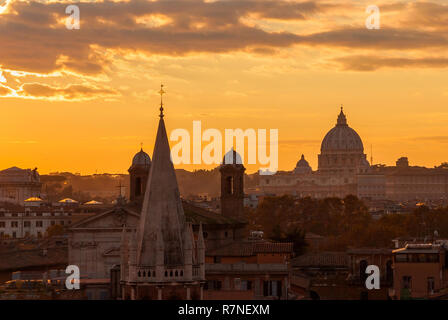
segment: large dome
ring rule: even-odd
[[[148,166],[151,164],[151,160],[148,154],[143,151],[143,149],[141,149],[141,151],[136,154],[133,159],[132,164],[134,166]]]
[[[321,145],[321,153],[323,154],[328,152],[343,151],[347,151],[364,152],[363,144],[361,139],[357,132],[348,126],[345,114],[343,112],[342,107],[338,118],[336,126],[329,131],[324,138]]]

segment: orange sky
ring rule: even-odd
[[[315,170],[323,136],[334,125],[342,102],[350,126],[360,134],[369,159],[372,144],[375,163],[393,164],[399,156],[408,156],[411,164],[433,166],[448,160],[448,85],[446,69],[448,65],[448,1],[336,1],[223,0],[217,1],[185,0],[80,2],[81,30],[65,29],[65,3],[61,1],[16,1],[12,0],[0,16],[0,73],[0,103],[2,114],[0,118],[0,168],[15,166],[30,168],[38,167],[40,172],[68,171],[84,173],[125,172],[142,141],[146,150],[151,156],[158,119],[158,92],[161,81],[165,84],[166,123],[168,131],[178,128],[192,129],[192,121],[201,119],[203,128],[279,129],[279,164],[281,170],[291,170],[303,153]],[[381,9],[381,30],[365,29],[366,6],[374,3]],[[182,166],[191,170],[202,166]]]

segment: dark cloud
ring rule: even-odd
[[[110,89],[93,87],[85,85],[72,85],[62,88],[54,87],[47,85],[36,83],[30,83],[28,84],[24,84],[21,89],[18,93],[23,96],[29,96],[41,98],[46,98],[57,97],[71,100],[74,99],[83,99],[96,98],[100,96],[114,96],[118,94],[116,91]]]
[[[448,30],[448,6],[447,4],[432,2],[415,2],[408,5],[405,12],[409,12],[401,22],[403,26],[427,29],[431,28],[439,30]]]
[[[78,3],[81,13],[81,30],[67,30],[60,20],[66,18],[65,9],[67,4],[59,3],[15,2],[11,4],[13,12],[9,14],[2,14],[0,21],[0,43],[4,44],[0,53],[0,66],[10,69],[46,73],[66,68],[84,74],[99,74],[112,64],[91,48],[98,47],[138,51],[148,54],[159,54],[175,56],[204,52],[219,53],[242,51],[265,54],[275,54],[277,49],[297,45],[336,47],[355,49],[370,49],[399,50],[447,47],[447,32],[428,30],[417,30],[412,28],[371,30],[349,27],[306,35],[301,35],[288,32],[271,32],[243,24],[242,18],[254,15],[262,19],[302,20],[311,19],[316,13],[331,12],[334,8],[343,6],[320,1],[240,0],[224,0],[206,3],[202,0],[164,0],[154,1],[133,0],[126,2],[114,2],[110,1]],[[160,15],[167,18],[169,23],[158,26],[149,26],[137,22],[148,15]],[[427,15],[438,17],[433,9],[426,9]]]
[[[313,34],[302,38],[297,42],[312,45],[322,45],[345,48],[398,50],[417,49],[432,47],[446,47],[448,43],[447,33],[443,32],[436,32],[422,31],[411,29],[401,29],[385,28],[377,30],[370,30],[366,28],[348,28]]]
[[[437,58],[433,57],[429,58],[397,58],[387,57],[365,56],[350,56],[334,59],[334,61],[338,62],[343,70],[364,71],[373,71],[382,68],[410,68],[408,67],[417,68],[444,68],[448,67],[448,58]]]

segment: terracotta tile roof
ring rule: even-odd
[[[349,263],[348,255],[344,252],[328,252],[326,253],[316,253],[306,254],[298,257],[292,260],[292,266],[295,267],[347,267]]]
[[[265,241],[260,242],[244,241],[238,241],[225,246],[212,250],[206,252],[207,256],[235,256],[241,257],[246,256],[253,256],[260,253],[293,253],[293,243],[277,243]]]
[[[254,252],[257,253],[292,253],[293,251],[293,243],[283,243],[263,242],[258,242],[254,244]]]
[[[364,254],[375,254],[392,255],[392,253],[393,249],[385,248],[352,248],[347,250],[347,253],[350,254],[356,255],[357,254],[361,255]]]
[[[0,253],[0,271],[12,270],[17,271],[15,270],[31,267],[41,267],[61,265],[68,265],[68,247],[59,247],[57,248],[48,248],[44,256],[44,249],[22,250],[14,250]]]
[[[201,222],[204,224],[220,224],[239,225],[243,225],[247,223],[246,221],[237,219],[213,212],[203,208],[194,205],[186,201],[182,201],[184,211],[186,218],[186,220],[195,224],[199,224]]]

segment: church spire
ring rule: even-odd
[[[185,218],[173,164],[171,160],[171,155],[164,121],[163,108],[163,101],[161,100],[161,111],[151,167],[145,193],[139,225],[138,244],[137,261],[138,265],[155,266],[156,263],[154,254],[157,250],[157,242],[163,241],[164,246],[164,261],[166,265],[181,265],[184,263],[183,248],[183,235],[185,227]],[[161,87],[161,98],[163,94],[163,87]]]

